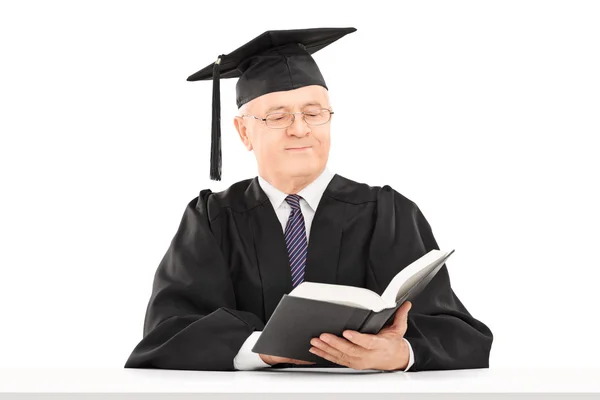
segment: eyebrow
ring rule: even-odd
[[[266,110],[265,114],[267,114],[273,111],[285,109],[289,108],[289,106],[274,106],[276,107],[272,107],[267,110]],[[308,102],[304,104],[303,104],[301,108],[302,108],[309,106],[313,106],[315,105],[321,107],[323,106],[318,102]]]

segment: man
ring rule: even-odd
[[[269,31],[193,75],[188,80],[213,79],[213,115],[211,161],[211,179],[220,179],[219,78],[240,77],[236,86],[239,115],[234,118],[234,124],[244,146],[256,156],[259,176],[232,184],[227,190],[216,193],[206,188],[186,206],[180,226],[157,270],[144,324],[144,336],[124,365],[128,368],[159,368],[205,370],[233,370],[293,366],[331,366],[367,369],[410,371],[488,367],[493,335],[487,326],[470,315],[451,288],[445,264],[422,293],[399,308],[392,323],[375,335],[346,331],[339,337],[326,332],[310,341],[311,351],[324,361],[316,364],[265,354],[255,354],[250,350],[282,297],[303,281],[309,281],[365,287],[381,294],[393,277],[403,268],[433,249],[439,249],[428,222],[416,204],[388,186],[378,187],[356,182],[329,171],[327,164],[330,145],[330,129],[333,112],[325,82],[311,54],[356,29],[352,28],[318,28],[301,30]]]

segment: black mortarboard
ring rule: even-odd
[[[356,28],[313,28],[309,29],[283,30],[267,31],[230,53],[220,55],[215,62],[188,77],[187,81],[207,80],[212,79],[213,83],[210,179],[221,180],[221,143],[220,120],[220,78],[240,78],[236,85],[236,100],[238,108],[249,101],[264,94],[277,91],[291,90],[310,85],[321,85],[327,89],[323,76],[311,55],[349,33],[356,32]]]

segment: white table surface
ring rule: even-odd
[[[485,369],[414,372],[410,373],[396,372],[362,371],[337,368],[310,368],[266,369],[254,371],[190,371],[147,369],[0,369],[0,393],[62,393],[66,392],[107,393],[318,393],[512,393],[600,393],[600,369]]]

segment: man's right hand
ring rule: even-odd
[[[311,362],[289,358],[274,356],[262,354],[258,354],[264,362],[270,365],[272,365],[280,363],[290,363],[294,364],[303,365],[315,364],[315,362]]]

